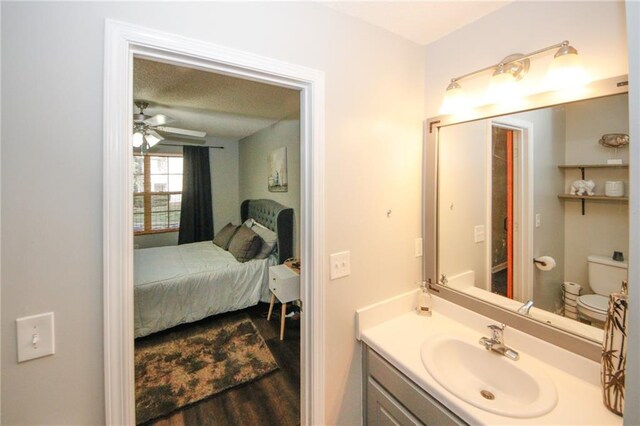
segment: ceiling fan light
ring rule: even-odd
[[[159,138],[152,134],[148,134],[144,136],[144,138],[148,144],[150,149],[152,147],[162,140],[163,139]]]
[[[138,148],[143,144],[144,140],[143,138],[143,134],[139,132],[135,132],[132,136],[132,144],[134,148]]]

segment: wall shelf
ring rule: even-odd
[[[628,202],[628,197],[610,197],[602,195],[592,195],[594,196],[583,195],[559,194],[558,198],[562,200],[580,200],[582,204],[582,215],[585,215],[585,201],[589,200],[609,202]],[[581,179],[585,181],[585,169],[628,169],[629,165],[627,164],[576,164],[574,165],[558,165],[558,168],[562,170],[573,169],[579,169],[581,173]]]
[[[628,168],[629,164],[579,164],[575,165],[558,165],[558,168],[563,169],[576,169],[599,168]]]
[[[567,194],[559,194],[557,198],[563,199],[586,200],[608,201],[613,202],[627,202],[629,197],[612,197],[600,195],[589,196],[587,195],[583,196]]]

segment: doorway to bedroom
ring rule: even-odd
[[[133,92],[134,106],[132,144],[133,171],[134,307],[136,424],[210,424],[213,418],[219,424],[300,424],[300,385],[300,227],[301,159],[300,91],[136,56],[133,63]]]

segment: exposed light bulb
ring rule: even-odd
[[[133,147],[138,148],[144,143],[142,142],[144,142],[142,133],[138,132],[135,132],[132,137],[132,143]]]

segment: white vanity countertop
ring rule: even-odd
[[[504,343],[520,353],[519,366],[535,376],[535,371],[541,371],[554,382],[558,393],[558,403],[552,411],[541,417],[523,419],[500,416],[477,408],[450,393],[428,373],[421,360],[421,346],[426,339],[435,334],[450,333],[470,342],[478,342],[480,337],[489,335],[488,325],[497,322],[434,296],[433,317],[420,316],[414,311],[403,313],[377,325],[372,325],[359,330],[361,339],[404,374],[470,424],[503,425],[622,425],[622,418],[607,410],[603,404],[600,383],[600,365],[577,355],[514,329],[506,328],[504,332]]]

